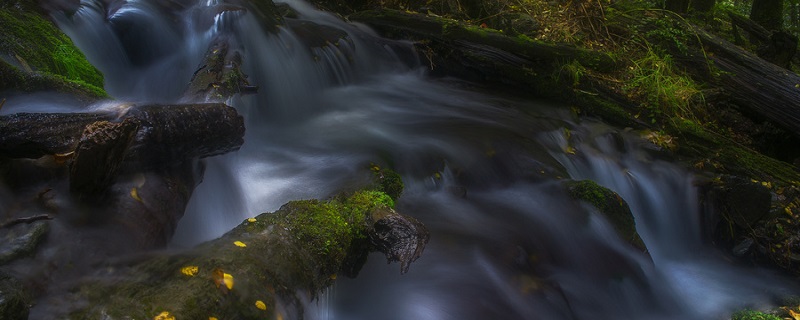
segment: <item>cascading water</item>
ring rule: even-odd
[[[374,256],[356,279],[340,279],[324,298],[308,304],[306,317],[326,319],[721,319],[737,308],[765,304],[786,288],[780,278],[765,271],[735,267],[702,242],[697,197],[690,173],[648,155],[638,138],[589,121],[578,122],[567,112],[542,102],[492,96],[458,80],[432,80],[412,65],[404,44],[380,39],[363,27],[347,24],[300,1],[281,1],[296,11],[295,28],[279,27],[275,33],[264,32],[254,14],[213,1],[174,1],[171,7],[157,1],[138,0],[106,5],[94,0],[84,0],[81,9],[70,17],[55,15],[62,28],[106,76],[107,90],[116,97],[130,101],[169,102],[185,98],[181,94],[214,37],[228,37],[243,55],[243,70],[260,89],[257,95],[238,96],[228,101],[245,116],[247,131],[241,151],[208,159],[204,182],[197,188],[173,241],[173,247],[187,247],[219,236],[246,218],[273,209],[292,199],[325,198],[366,178],[356,173],[371,161],[394,167],[407,184],[397,210],[417,217],[431,229],[432,239],[422,258],[403,276]],[[605,219],[567,196],[562,181],[590,179],[619,193],[630,205],[649,254],[642,253],[619,238]],[[347,33],[337,43],[310,48],[299,33],[305,22]]]

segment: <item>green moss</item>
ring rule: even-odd
[[[774,315],[752,310],[744,310],[736,312],[732,315],[731,320],[781,320],[780,317]]]
[[[287,222],[287,226],[296,239],[306,247],[306,251],[322,256],[328,256],[335,261],[343,260],[346,254],[346,250],[355,238],[363,237],[361,224],[366,214],[375,208],[384,207],[390,208],[394,206],[393,200],[386,193],[379,191],[367,190],[357,192],[351,196],[342,200],[337,199],[325,202],[314,200],[293,201],[285,206],[292,216]]]
[[[378,182],[376,189],[385,193],[393,200],[397,200],[400,196],[404,189],[404,184],[399,174],[390,169],[381,168],[373,163],[370,168]],[[393,207],[393,205],[389,205],[389,207]]]
[[[56,86],[50,89],[78,89],[98,97],[103,97],[107,96],[103,90],[103,75],[88,62],[83,54],[77,49],[69,38],[65,35],[51,22],[45,19],[35,12],[8,8],[0,8],[0,25],[4,29],[0,38],[0,56],[7,65],[3,67],[4,71],[1,75],[4,79],[0,82],[4,87],[25,90],[49,89],[38,87],[38,85],[49,86]],[[74,85],[55,85],[63,81],[74,83]],[[37,82],[37,74],[43,79]],[[15,68],[16,72],[8,71]]]
[[[673,119],[670,123],[670,129],[679,139],[677,152],[680,154],[703,159],[715,164],[713,168],[703,167],[704,169],[718,171],[724,173],[730,173],[739,174],[749,178],[768,181],[774,181],[784,184],[796,185],[800,184],[800,173],[792,165],[763,155],[755,151],[742,146],[727,138],[709,131],[693,121],[682,119]]]
[[[590,180],[584,180],[580,181],[571,181],[567,183],[568,194],[574,199],[586,202],[598,209],[615,229],[620,237],[637,247],[641,249],[645,249],[644,244],[636,230],[634,218],[627,203],[616,193]]]

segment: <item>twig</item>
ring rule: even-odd
[[[0,228],[8,228],[15,225],[25,223],[30,223],[41,220],[51,220],[53,219],[50,215],[44,214],[40,214],[42,215],[37,215],[33,216],[14,219],[11,220],[4,223],[4,224],[0,225]]]
[[[0,110],[1,110],[6,101],[6,100],[4,97],[1,102],[0,100]]]

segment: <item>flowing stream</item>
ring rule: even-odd
[[[81,9],[71,16],[55,13],[60,26],[106,76],[106,90],[120,102],[180,102],[191,77],[214,37],[229,37],[243,55],[243,70],[260,92],[227,100],[245,117],[247,131],[241,151],[207,159],[205,178],[195,191],[171,245],[178,249],[218,237],[248,217],[276,209],[289,200],[327,197],[364,181],[363,170],[372,163],[395,168],[407,186],[396,208],[428,225],[432,238],[422,257],[402,276],[397,265],[386,265],[382,256],[374,254],[356,279],[341,279],[319,299],[307,303],[306,319],[722,319],[738,308],[765,306],[790,289],[784,280],[768,271],[739,267],[703,241],[700,212],[692,175],[678,166],[658,159],[643,140],[629,133],[586,119],[576,119],[564,105],[483,92],[479,87],[453,79],[430,79],[409,55],[410,44],[381,39],[365,27],[348,23],[297,0],[281,0],[297,12],[297,21],[307,21],[348,32],[348,37],[328,46],[309,49],[290,28],[280,27],[277,33],[265,33],[252,13],[239,10],[221,10],[217,0],[163,2],[158,0],[104,1],[83,0]],[[607,221],[590,206],[569,199],[564,181],[590,179],[619,193],[631,206],[638,230],[649,251],[646,255],[619,238]]]

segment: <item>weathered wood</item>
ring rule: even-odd
[[[743,108],[745,112],[757,114],[779,125],[796,135],[800,137],[800,88],[797,87],[800,82],[800,77],[795,73],[771,63],[719,37],[709,33],[701,28],[694,27],[693,32],[699,37],[706,49],[706,55],[695,55],[694,59],[687,57],[675,61],[694,67],[698,66],[697,59],[709,59],[716,70],[707,70],[708,76],[705,80],[721,88],[732,100],[735,104]]]
[[[87,125],[75,151],[73,159],[70,165],[70,174],[69,179],[71,191],[77,193],[79,197],[99,199],[112,184],[117,175],[120,166],[134,137],[140,126],[139,122],[131,118],[126,118],[123,122],[113,123],[106,121],[100,121]]]
[[[790,67],[790,63],[796,54],[798,42],[797,37],[785,31],[779,30],[770,31],[753,21],[743,16],[733,13],[728,13],[733,25],[746,31],[750,36],[750,42],[757,46],[756,50],[756,54],[760,57],[774,64],[787,69]]]
[[[86,127],[90,124],[100,121],[119,122],[129,118],[137,121],[141,124],[123,164],[145,167],[174,164],[190,159],[207,157],[237,150],[243,142],[244,128],[243,119],[233,108],[221,103],[207,104],[134,106],[111,112],[79,113],[19,113],[0,117],[0,157],[13,158],[38,158],[48,155],[64,154],[75,151]]]

